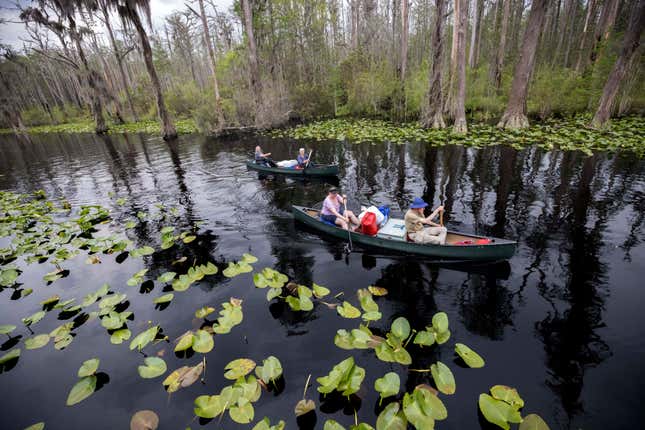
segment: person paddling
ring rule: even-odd
[[[299,148],[299,153],[297,157],[298,167],[302,169],[312,166],[310,162],[310,155],[305,154],[305,148]]]
[[[270,167],[276,167],[276,163],[271,159],[270,160],[271,153],[263,153],[261,148],[259,145],[255,147],[255,153],[254,155],[256,164],[268,165]]]
[[[321,218],[326,221],[333,223],[346,230],[353,229],[361,223],[359,221],[352,211],[346,209],[345,206],[347,199],[345,195],[342,196],[338,194],[338,189],[335,187],[331,187],[328,192],[327,196],[323,202],[321,213]]]
[[[446,228],[432,221],[438,214],[444,210],[444,206],[439,206],[427,217],[424,216],[424,208],[429,205],[422,199],[416,196],[405,215],[405,225],[408,235],[414,242],[421,243],[427,243],[439,245],[444,245],[446,240],[447,232]],[[428,224],[430,227],[423,226]]]

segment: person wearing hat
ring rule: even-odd
[[[440,212],[444,210],[443,206],[439,206],[427,217],[424,216],[424,208],[429,205],[422,199],[416,196],[405,215],[405,225],[408,235],[414,242],[421,243],[428,243],[441,245],[445,244],[447,229],[432,221]],[[428,225],[431,227],[424,227]]]
[[[321,218],[326,221],[333,223],[344,229],[349,230],[352,225],[358,226],[360,223],[352,211],[344,209],[348,197],[339,195],[337,187],[331,187],[322,205]]]

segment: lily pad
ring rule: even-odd
[[[280,420],[277,424],[273,425],[270,424],[270,421],[268,417],[265,417],[265,418],[258,422],[251,430],[284,430],[284,429],[286,425],[284,421]]]
[[[298,417],[304,415],[314,410],[315,410],[316,406],[314,401],[312,400],[302,399],[296,405],[294,409],[294,412],[297,418]]]
[[[313,294],[316,298],[321,298],[326,296],[330,294],[330,290],[327,288],[319,285],[315,283],[314,282],[312,286]]]
[[[382,287],[373,286],[369,286],[368,289],[374,296],[384,296],[388,294],[388,290]]]
[[[382,399],[391,396],[397,395],[400,389],[400,378],[398,374],[393,372],[387,372],[383,377],[376,379],[374,386],[375,390],[380,393],[380,398]]]
[[[327,419],[329,420],[326,420],[324,425],[323,430],[346,430],[344,426],[340,425],[339,423],[332,419]]]
[[[509,404],[516,409],[520,409],[524,406],[524,402],[515,388],[510,387],[503,385],[494,385],[490,390],[493,398],[503,401]]]
[[[376,422],[376,430],[407,430],[407,420],[401,410],[398,402],[393,402],[388,404],[379,415]]]
[[[144,365],[138,366],[138,371],[141,377],[148,379],[155,378],[164,374],[167,370],[167,366],[165,362],[162,358],[158,357],[151,356],[144,359]]]
[[[45,429],[45,424],[44,422],[40,422],[29,426],[23,430],[41,430]]]
[[[76,404],[82,401],[87,398],[94,393],[96,387],[97,377],[93,375],[81,378],[72,388],[69,394],[66,402],[67,406],[71,406]]]
[[[13,332],[16,328],[16,326],[14,325],[0,325],[0,334],[9,334]]]
[[[241,261],[246,263],[248,264],[252,264],[258,261],[257,257],[254,256],[248,253],[246,253],[242,255],[242,259]]]
[[[482,368],[485,364],[484,359],[466,345],[459,343],[455,343],[455,351],[469,367],[474,368]]]
[[[204,330],[197,330],[193,336],[192,348],[195,352],[202,353],[208,353],[213,349],[214,345],[214,340],[212,335]]]
[[[164,295],[163,295],[153,300],[154,305],[155,304],[159,304],[168,303],[172,301],[174,297],[174,295],[173,293],[169,293]]]
[[[224,367],[227,371],[224,375],[224,377],[231,380],[235,380],[250,373],[255,367],[256,363],[252,360],[244,358],[240,358],[242,359],[237,359],[230,362]]]
[[[176,273],[174,272],[164,272],[164,273],[160,275],[157,277],[157,281],[161,283],[166,283],[170,282],[176,277]]]
[[[431,365],[431,373],[435,383],[437,387],[442,393],[447,394],[455,394],[456,386],[454,376],[448,367],[444,363],[437,361],[436,363]]]
[[[194,411],[195,415],[202,418],[211,419],[216,417],[226,410],[227,405],[222,400],[221,396],[217,395],[209,396],[207,395],[203,395],[196,398],[194,403],[195,403]]]
[[[178,342],[174,349],[175,352],[184,351],[192,347],[194,335],[192,331],[188,331],[178,338]]]
[[[11,350],[7,353],[2,356],[0,356],[0,365],[2,365],[15,359],[19,358],[21,354],[21,349],[17,348]]]
[[[41,348],[49,343],[50,337],[48,334],[40,334],[25,340],[25,348],[29,350]]]
[[[359,309],[355,307],[350,303],[345,300],[342,305],[337,307],[336,309],[339,315],[345,318],[351,319],[360,317],[361,313]]]
[[[255,368],[255,373],[257,376],[259,378],[267,384],[277,379],[282,375],[283,371],[282,366],[280,362],[275,356],[270,356],[263,360],[262,365]]]
[[[393,322],[391,328],[391,333],[401,340],[407,339],[410,334],[411,329],[409,323],[407,319],[403,317],[397,317]]]
[[[38,322],[43,319],[47,312],[43,311],[39,311],[28,317],[23,318],[22,321],[25,325],[30,326],[37,323]]]
[[[243,424],[248,424],[253,420],[254,416],[254,408],[250,402],[246,401],[241,404],[238,401],[238,404],[229,408],[229,414],[232,420],[238,423]]]
[[[130,339],[131,335],[131,331],[129,329],[125,328],[126,329],[120,329],[115,331],[111,334],[110,341],[113,344],[120,344],[125,341]]]
[[[135,413],[131,419],[130,426],[130,430],[156,430],[159,424],[159,419],[157,415],[154,411],[148,410],[142,410]]]
[[[543,419],[539,416],[535,414],[530,414],[525,416],[519,426],[519,430],[550,430],[549,427]]]
[[[98,358],[95,358],[84,361],[78,371],[78,377],[80,378],[89,376],[94,375],[99,365],[100,361]]]
[[[130,350],[134,350],[135,348],[140,351],[147,345],[154,340],[159,330],[159,326],[153,326],[148,329],[144,331],[139,334],[131,341],[130,346]]]
[[[510,423],[519,423],[523,421],[520,414],[517,410],[507,403],[503,401],[495,399],[487,394],[480,394],[478,403],[481,411],[487,421],[497,425],[505,430],[510,430]]]
[[[195,317],[198,318],[204,318],[210,314],[215,311],[215,308],[207,306],[198,309],[195,313]]]

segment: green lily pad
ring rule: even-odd
[[[16,326],[14,325],[0,325],[0,334],[9,334],[13,332],[16,328]]]
[[[67,406],[71,406],[76,404],[82,401],[87,398],[94,393],[96,387],[97,377],[93,375],[81,378],[72,388],[68,396],[66,403]]]
[[[493,398],[503,401],[509,404],[516,409],[520,409],[524,406],[524,402],[515,388],[510,387],[503,385],[494,385],[490,390]]]
[[[398,402],[393,402],[388,404],[379,415],[376,422],[376,430],[407,430],[407,420],[404,415],[400,410],[400,406]]]
[[[139,285],[144,282],[143,281],[143,276],[147,273],[148,269],[144,269],[136,273],[127,281],[127,285],[130,286],[135,286]]]
[[[361,314],[360,310],[345,300],[342,305],[336,308],[338,314],[343,317],[348,319],[359,318]]]
[[[437,361],[436,363],[431,365],[431,373],[437,387],[442,393],[447,394],[454,394],[456,389],[455,379],[452,373],[448,367],[444,363]]]
[[[23,430],[44,430],[45,428],[45,424],[44,422],[40,422],[29,426]]]
[[[331,293],[329,289],[319,285],[315,283],[314,282],[312,286],[313,294],[316,298],[321,298],[326,296]]]
[[[445,312],[438,312],[433,316],[432,321],[432,326],[438,333],[442,333],[447,331],[449,326],[448,317]]]
[[[192,348],[195,352],[202,353],[208,353],[213,349],[214,345],[214,340],[212,335],[204,330],[197,330],[193,336]]]
[[[30,326],[37,323],[38,322],[43,319],[47,312],[43,311],[39,311],[28,317],[23,318],[22,321],[25,325]]]
[[[125,328],[124,329],[120,329],[115,331],[111,334],[110,341],[113,344],[120,344],[130,339],[131,335],[131,331],[129,329]]]
[[[422,346],[430,346],[434,344],[435,342],[435,337],[434,332],[426,330],[418,331],[414,339],[413,343]]]
[[[282,366],[280,362],[275,356],[270,356],[263,360],[262,366],[257,366],[255,369],[255,373],[258,377],[267,384],[277,379],[282,375],[283,371]]]
[[[354,358],[350,356],[333,367],[332,371],[326,376],[317,378],[316,381],[320,384],[317,390],[321,393],[326,394],[336,390],[342,393],[343,396],[348,396],[358,391],[365,376],[365,370],[354,363]]]
[[[550,430],[548,425],[544,421],[541,417],[535,414],[530,414],[525,416],[519,426],[519,430]]]
[[[334,420],[333,419],[329,419],[327,420],[326,420],[324,425],[323,430],[346,430],[345,427],[344,427]]]
[[[80,378],[88,376],[94,375],[99,365],[100,361],[98,358],[95,358],[84,361],[78,371],[78,377]]]
[[[474,351],[467,346],[460,343],[455,343],[455,351],[469,367],[474,368],[482,368],[485,364],[484,359]]]
[[[246,253],[242,255],[242,259],[241,261],[246,263],[248,264],[252,264],[258,261],[257,257],[247,253]]]
[[[134,350],[135,348],[140,351],[147,345],[154,340],[159,330],[159,326],[153,326],[148,329],[144,331],[139,334],[131,341],[130,346],[130,350]]]
[[[227,406],[222,400],[221,396],[217,395],[210,396],[206,395],[203,395],[196,398],[194,402],[195,404],[194,411],[195,415],[202,418],[211,419],[216,417],[225,411]]]
[[[193,343],[194,335],[192,331],[188,331],[178,338],[178,342],[174,349],[175,352],[184,351],[192,347]]]
[[[403,340],[407,339],[410,334],[411,329],[409,323],[407,319],[403,317],[398,317],[393,321],[391,328],[391,333],[395,335],[399,339]]]
[[[480,394],[478,403],[481,411],[486,420],[506,430],[510,429],[510,423],[519,423],[523,421],[520,414],[517,410],[507,403],[503,401],[495,399],[487,394]]]
[[[161,283],[167,283],[171,282],[176,276],[176,273],[174,272],[166,272],[158,276],[157,281]]]
[[[251,430],[284,430],[284,429],[286,425],[284,421],[280,420],[277,424],[273,425],[270,424],[270,421],[268,417],[265,417],[265,418],[258,422]]]
[[[383,377],[376,379],[374,386],[375,390],[380,393],[380,398],[382,399],[391,396],[397,395],[400,389],[400,379],[398,374],[393,372],[387,372]]]
[[[155,304],[159,304],[168,303],[172,301],[174,297],[174,295],[173,293],[169,293],[164,295],[163,295],[153,300],[154,305]]]
[[[144,359],[144,365],[138,366],[138,370],[140,377],[148,379],[155,378],[164,374],[167,370],[167,366],[165,362],[162,358],[158,357],[151,356]]]
[[[2,365],[15,359],[19,358],[21,354],[21,349],[17,348],[11,350],[7,353],[2,356],[0,356],[0,365]]]
[[[207,306],[198,309],[195,313],[195,317],[198,318],[204,318],[210,314],[215,311],[215,308]]]
[[[224,367],[227,371],[224,375],[224,377],[231,380],[235,380],[250,373],[255,367],[256,363],[252,360],[244,358],[240,358],[242,359],[237,359],[230,362]]]
[[[60,300],[60,296],[58,295],[54,295],[40,302],[40,304],[46,307],[46,306],[51,305],[58,302]]]
[[[369,286],[368,289],[374,296],[384,296],[388,294],[388,290],[384,288],[375,286]]]
[[[25,348],[29,350],[41,348],[49,343],[50,337],[48,334],[40,334],[25,340]]]
[[[251,403],[247,401],[246,403],[238,404],[229,408],[229,414],[232,420],[238,423],[243,424],[248,424],[253,420],[254,416],[254,409]]]

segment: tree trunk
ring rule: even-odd
[[[401,0],[401,41],[400,50],[401,54],[400,73],[400,77],[402,84],[405,80],[407,66],[408,48],[409,19],[408,6],[408,0]]]
[[[606,125],[611,115],[616,95],[620,85],[625,76],[629,65],[639,46],[641,35],[645,26],[645,0],[638,0],[637,4],[632,11],[627,29],[625,33],[622,46],[621,51],[603,89],[603,93],[600,99],[598,107],[591,124],[594,127],[599,128]]]
[[[453,114],[454,119],[453,132],[462,134],[467,132],[467,126],[465,112],[466,82],[466,47],[469,0],[459,0],[459,4],[458,15],[455,16],[455,22],[458,23],[456,60],[457,66],[457,73],[455,110]]]
[[[241,0],[244,18],[244,25],[247,37],[247,41],[249,52],[249,62],[251,78],[251,85],[254,92],[255,98],[256,115],[255,119],[256,125],[261,125],[262,121],[262,115],[260,115],[262,99],[262,85],[260,79],[260,75],[258,61],[256,44],[254,35],[252,10],[251,9],[250,0]]]
[[[468,60],[469,66],[472,69],[476,68],[477,64],[477,53],[478,43],[481,31],[480,28],[481,24],[481,20],[483,5],[483,0],[473,0],[474,9],[473,16],[473,25],[471,37],[471,41]]]
[[[504,0],[503,11],[501,26],[500,37],[496,54],[495,60],[491,68],[491,79],[496,90],[500,89],[506,42],[509,22],[510,12],[511,0]]]
[[[450,118],[454,118],[453,116],[456,109],[455,104],[456,97],[455,92],[455,81],[457,73],[457,64],[456,55],[457,57],[458,23],[459,5],[460,1],[469,1],[467,0],[454,0],[453,11],[453,21],[452,34],[451,47],[450,62],[449,77],[448,92],[444,109],[446,113]]]
[[[156,98],[158,115],[162,126],[162,136],[165,141],[172,140],[177,138],[177,131],[166,107],[160,83],[153,61],[152,50],[147,35],[137,11],[132,9],[129,16],[137,31],[140,41],[145,64],[149,75]]]
[[[575,68],[576,72],[580,72],[584,65],[583,63],[585,55],[584,54],[584,49],[586,44],[587,36],[589,32],[591,21],[591,17],[595,16],[596,8],[596,0],[589,0],[587,7],[585,19],[582,34],[580,37],[580,42],[578,54]]]
[[[70,34],[75,44],[79,58],[83,66],[86,76],[87,81],[92,93],[90,96],[93,116],[95,121],[95,132],[98,134],[105,134],[108,130],[103,113],[103,107],[100,92],[97,83],[97,75],[95,71],[89,67],[89,65],[81,44],[81,38],[77,30],[74,18],[70,15],[68,15],[69,26]]]
[[[198,0],[200,9],[201,18],[204,34],[204,41],[208,51],[212,73],[215,99],[215,105],[218,125],[216,126],[219,131],[224,125],[224,117],[222,108],[216,69],[216,61],[214,49],[211,42],[211,38],[206,16],[204,4],[204,0]]]
[[[352,51],[356,51],[358,48],[358,25],[359,3],[358,5],[359,0],[350,0],[351,27],[352,33]]]
[[[428,128],[433,128],[438,129],[446,127],[443,117],[443,106],[442,77],[443,56],[444,44],[444,30],[445,18],[446,0],[435,0],[436,12],[435,24],[432,39],[432,50],[433,56],[431,69],[429,77],[429,89],[426,98],[426,103],[422,119],[422,126]]]
[[[616,17],[620,0],[606,0],[603,5],[598,25],[595,32],[594,39],[590,52],[589,62],[593,66],[597,60],[599,51],[603,42],[608,39]]]
[[[513,80],[508,102],[507,107],[498,125],[500,127],[511,129],[528,128],[529,122],[526,113],[526,99],[528,91],[528,86],[535,62],[535,57],[537,45],[548,6],[548,0],[533,0],[523,40],[518,62],[515,68]]]
[[[128,80],[123,65],[123,58],[119,52],[114,35],[109,16],[107,6],[104,0],[101,0],[99,4],[104,20],[107,29],[110,42],[114,55],[116,59],[122,84],[125,91],[129,109],[135,122],[139,120],[133,103]]]

